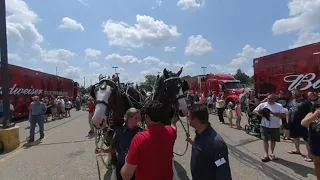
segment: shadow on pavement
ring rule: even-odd
[[[295,179],[286,174],[271,167],[262,162],[257,160],[250,156],[237,149],[236,147],[229,145],[228,146],[229,150],[231,155],[232,155],[241,163],[248,167],[259,170],[259,171],[264,173],[267,176],[274,180],[295,180]]]
[[[79,117],[84,116],[82,115],[84,114],[80,115],[70,119],[69,120],[57,125],[44,130],[44,132],[48,131],[52,129],[54,129],[68,123],[72,122],[72,121],[77,119]],[[24,141],[20,141],[20,143],[23,143],[27,141],[28,140],[22,140]],[[35,131],[35,134],[38,134],[39,132],[39,130]],[[39,125],[35,126],[38,127],[38,126]],[[30,129],[29,127],[28,129]]]
[[[53,143],[48,143],[44,144],[42,143],[37,145],[43,146],[41,145],[48,145],[46,146],[51,145],[55,145],[64,144],[77,143],[91,141],[93,140],[87,139],[86,140],[72,141],[57,142]]]
[[[314,169],[309,167],[307,167],[303,165],[288,161],[284,159],[280,159],[280,158],[276,161],[274,161],[274,162],[282,165],[286,167],[288,167],[294,171],[296,173],[306,178],[308,177],[308,174],[314,174]]]
[[[180,179],[181,180],[190,180],[190,179],[187,175],[187,173],[183,166],[176,161],[174,161],[174,167],[175,167],[178,174],[178,176]]]
[[[88,139],[91,139],[95,137],[95,134],[93,133],[91,133],[86,136]]]
[[[232,146],[234,147],[243,146],[249,144],[253,142],[260,141],[260,139],[256,138],[254,139],[248,139],[240,140],[240,143],[236,145]]]

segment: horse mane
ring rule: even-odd
[[[163,115],[163,119],[162,123],[166,125],[169,125],[174,115],[174,112],[172,107],[170,104],[169,97],[165,97],[168,96],[165,92],[165,86],[164,82],[166,78],[165,78],[163,74],[162,76],[158,76],[158,77],[155,83],[155,87],[154,85],[152,100],[156,100],[160,101],[163,104],[162,109],[163,107],[163,112],[167,112]],[[162,93],[164,94],[161,94]]]

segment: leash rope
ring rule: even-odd
[[[187,129],[185,126],[178,114],[177,111],[178,110],[175,110],[175,117],[179,119],[178,120],[181,124],[185,132],[187,140],[190,136],[190,127],[188,121],[187,124]],[[189,147],[189,142],[187,142],[186,145],[184,152],[181,154],[174,152],[173,153],[178,156],[184,156],[186,153]],[[178,108],[174,108],[176,109],[177,109]]]

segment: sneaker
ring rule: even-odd
[[[34,141],[35,140],[30,140],[30,139],[26,142],[29,143],[33,143]]]

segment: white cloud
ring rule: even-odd
[[[85,57],[86,59],[93,58],[95,59],[96,58],[101,55],[101,51],[100,50],[90,49],[92,48],[87,48],[85,51]]]
[[[146,75],[157,75],[159,71],[160,72],[161,72],[163,71],[159,68],[150,68],[150,69],[142,71],[141,70],[141,74],[145,76]]]
[[[88,6],[88,4],[87,0],[78,0],[78,2],[79,2],[85,6]]]
[[[106,57],[107,60],[119,60],[123,62],[124,63],[141,63],[141,60],[140,60],[133,56],[129,55],[122,56],[119,54],[114,54],[116,53],[112,54],[111,54]]]
[[[169,63],[162,61],[161,62],[160,61],[158,65],[164,67],[170,66],[170,63]]]
[[[210,64],[211,67],[215,69],[215,71],[219,72],[220,73],[229,73],[234,74],[239,67],[241,69],[249,75],[253,74],[252,65],[252,60],[255,58],[263,56],[267,54],[267,51],[264,49],[260,47],[256,48],[254,48],[249,45],[245,45],[242,49],[242,51],[236,55],[237,57],[231,60],[231,62],[225,65],[214,64]]]
[[[184,63],[176,63],[172,65],[177,69],[177,70],[181,68],[182,67],[183,67],[183,71],[181,75],[182,76],[188,75],[192,76],[196,75],[195,70],[191,70],[195,68],[194,67],[195,63],[191,61],[187,61]]]
[[[163,5],[162,4],[162,1],[161,0],[157,0],[158,7],[159,6]]]
[[[62,73],[63,76],[69,78],[76,80],[78,80],[78,83],[79,82],[83,82],[83,80],[81,81],[79,81],[80,80],[84,77],[83,74],[84,74],[82,69],[79,67],[72,66],[68,66]]]
[[[176,47],[165,46],[164,49],[165,52],[175,52],[176,51]]]
[[[75,20],[68,17],[63,17],[62,20],[60,27],[61,28],[67,29],[76,30],[84,31],[84,28],[81,23],[79,23]]]
[[[264,49],[260,47],[259,47],[255,49],[249,45],[248,44],[243,47],[242,52],[238,53],[237,56],[242,57],[251,58],[255,58],[263,56],[267,54],[267,51]]]
[[[299,33],[298,38],[293,44],[288,47],[290,48],[294,48],[308,44],[313,44],[311,43],[319,42],[320,40],[320,33],[313,32],[309,31],[303,31]]]
[[[159,59],[155,57],[149,56],[143,59],[143,61],[144,63],[149,64],[158,64],[159,66],[163,66],[163,67],[167,66],[171,65],[170,64],[160,60],[161,59]]]
[[[11,43],[19,43],[31,45],[29,44],[35,44],[43,42],[44,38],[43,37],[38,31],[35,25],[40,19],[37,14],[30,10],[26,2],[21,0],[9,0],[11,1],[6,1],[6,11],[7,29],[8,41]]]
[[[100,67],[100,64],[96,62],[89,62],[88,65],[90,68],[96,68]]]
[[[199,35],[195,36],[190,36],[188,39],[187,46],[185,48],[185,54],[188,55],[202,55],[211,52],[213,48],[212,47],[212,43],[202,37],[202,35]]]
[[[156,20],[152,17],[144,15],[136,15],[137,24],[132,26],[124,22],[118,22],[111,20],[102,23],[103,32],[108,36],[109,40],[109,45],[114,46],[121,46],[125,47],[138,48],[147,45],[159,46],[165,42],[170,40],[181,35],[177,30],[177,27],[173,25],[168,25],[164,23],[164,22],[160,20]]]
[[[112,54],[111,54],[106,57],[107,60],[119,60],[124,63],[142,63],[142,62],[146,64],[157,64],[157,65],[165,67],[165,66],[169,66],[170,64],[166,62],[162,61],[158,58],[150,56],[147,57],[143,59],[139,59],[131,55],[125,55],[123,56],[119,54],[114,54],[116,53]]]
[[[238,66],[247,63],[255,58],[263,56],[267,54],[267,51],[264,49],[260,47],[259,47],[255,49],[249,45],[248,44],[244,46],[241,52],[237,54],[237,58],[233,59],[232,60],[228,65],[234,66]]]
[[[240,65],[248,62],[248,59],[244,57],[237,57],[239,58],[232,59],[230,63],[229,64],[229,65],[234,66]]]
[[[298,39],[293,44],[289,46],[290,48],[308,44],[316,42],[319,38],[319,33],[316,32],[316,29],[320,27],[320,0],[292,0],[288,2],[289,13],[289,17],[280,19],[275,21],[272,27],[272,31],[275,35],[293,32],[298,32]]]
[[[75,56],[77,55],[73,52],[65,49],[59,49],[45,50],[40,47],[41,46],[35,45],[32,47],[38,52],[42,59],[42,61],[49,63],[60,64],[68,64],[68,60],[69,60]]]
[[[9,62],[12,61],[21,61],[22,59],[18,54],[10,53],[8,53],[8,58]]]
[[[205,2],[205,0],[179,0],[177,4],[177,6],[184,10],[190,9],[193,8],[200,8],[204,6]]]

